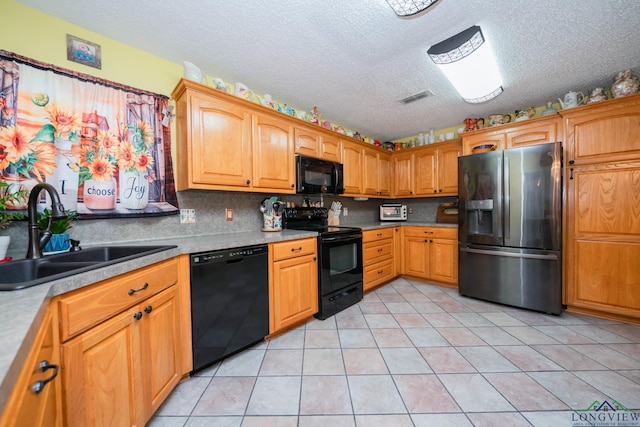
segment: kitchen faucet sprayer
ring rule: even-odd
[[[32,189],[29,197],[28,206],[28,231],[29,235],[28,248],[26,259],[34,259],[43,257],[42,249],[48,242],[52,235],[50,229],[52,220],[66,217],[65,209],[56,190],[52,185],[45,183],[38,183]],[[51,212],[46,230],[39,234],[37,214],[37,207],[39,196],[41,190],[46,190],[51,198]]]

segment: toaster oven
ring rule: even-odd
[[[407,221],[407,206],[402,204],[382,204],[380,207],[380,214],[379,219],[382,221]]]

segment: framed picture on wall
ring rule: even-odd
[[[100,45],[79,38],[69,34],[66,35],[67,43],[67,60],[79,63],[99,69],[101,69],[101,49]]]

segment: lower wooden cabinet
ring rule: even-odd
[[[63,392],[66,423],[71,426],[142,426],[146,423],[177,384],[182,376],[181,368],[180,305],[177,281],[177,260],[171,260],[108,280],[59,298],[62,336],[70,336],[62,345]],[[86,322],[80,314],[88,304],[87,313],[106,312],[109,307],[113,310],[106,320]],[[84,295],[91,296],[97,292],[103,298],[92,307]],[[80,332],[68,332],[79,330],[71,319],[77,319],[78,323],[84,325]]]
[[[274,333],[297,323],[317,313],[319,302],[318,295],[317,252],[317,238],[309,238],[270,244],[269,251],[269,289],[270,311],[270,333]]]
[[[395,236],[399,228],[379,228],[381,229],[367,230],[363,231],[363,273],[364,291],[367,291],[375,287],[392,279],[396,276],[395,259]]]
[[[34,341],[33,345],[27,356],[22,370],[11,394],[8,399],[0,421],[0,426],[5,427],[58,427],[63,425],[61,414],[61,406],[59,402],[61,393],[59,364],[59,348],[55,326],[53,311],[50,307],[43,319]]]
[[[403,263],[402,274],[415,277],[432,280],[452,285],[457,285],[458,277],[458,259],[457,228],[447,227],[418,227],[410,226],[402,228],[403,238]]]
[[[566,298],[567,309],[623,320],[631,320],[637,323],[640,318],[640,226],[637,214],[640,190],[640,162],[632,162],[582,166],[571,169],[567,185],[567,222],[565,250]]]

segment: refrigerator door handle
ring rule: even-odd
[[[507,252],[488,250],[477,249],[471,248],[461,247],[458,249],[462,252],[472,253],[485,255],[506,257],[523,258],[534,259],[553,260],[557,260],[558,258],[557,254],[528,254]]]
[[[509,158],[506,154],[504,157],[504,166],[503,170],[504,184],[504,197],[503,201],[504,207],[503,223],[504,233],[505,240],[510,239],[510,169]]]
[[[493,214],[495,219],[494,218],[495,230],[495,236],[501,240],[501,245],[503,242],[503,196],[502,198],[504,179],[503,172],[503,161],[504,157],[502,154],[497,161],[496,178],[496,192],[494,196],[497,203],[494,206]]]

